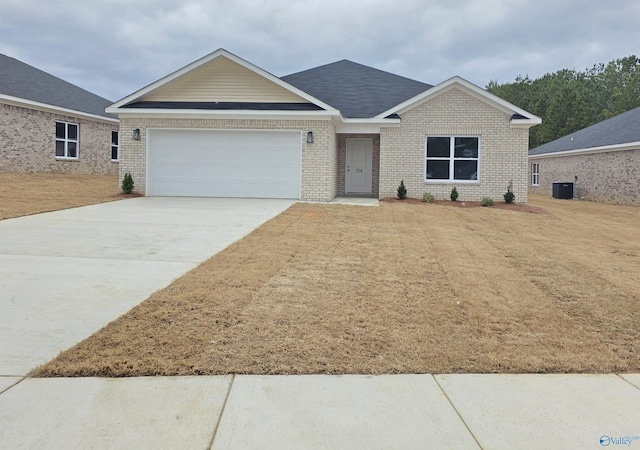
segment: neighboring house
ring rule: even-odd
[[[119,122],[116,116],[106,113],[105,109],[112,102],[13,58],[0,54],[0,171],[29,173],[40,172],[84,174],[117,174],[119,155]]]
[[[481,200],[483,196],[501,198],[512,179],[517,201],[526,202],[528,181],[527,156],[529,127],[541,123],[539,118],[458,77],[451,78],[436,87],[345,60],[279,78],[224,50],[220,49],[120,100],[106,110],[120,117],[121,147],[120,177],[131,172],[137,191],[146,195],[289,198],[326,202],[337,196],[393,197],[402,179],[410,197],[420,198],[426,191],[445,200],[456,185],[462,200]]]
[[[574,183],[574,197],[588,200],[640,206],[640,107],[629,111],[566,136],[533,149],[529,150],[531,193],[552,196],[553,182],[566,183]]]

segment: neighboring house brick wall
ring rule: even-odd
[[[460,201],[480,201],[486,195],[500,202],[511,179],[517,202],[526,202],[528,189],[528,128],[511,128],[509,115],[456,88],[452,89],[402,114],[400,127],[381,128],[380,173],[380,198],[395,196],[401,180],[405,183],[409,197],[419,198],[428,191],[438,199],[448,199],[452,188],[457,186]],[[480,136],[481,141],[480,160],[480,179],[478,183],[425,183],[425,139],[426,135],[461,135]]]
[[[337,141],[338,158],[337,167],[337,195],[341,196],[345,194],[346,172],[346,151],[347,139],[358,138],[367,138],[372,139],[373,148],[372,155],[372,196],[377,198],[379,194],[379,181],[380,159],[380,134],[337,134]]]
[[[302,154],[301,194],[302,200],[313,201],[329,201],[336,196],[337,157],[335,128],[330,120],[270,120],[238,119],[140,118],[122,117],[120,124],[121,135],[120,144],[120,180],[130,171],[135,185],[134,191],[145,195],[146,185],[147,129],[266,129],[301,130]],[[141,129],[141,139],[137,141],[132,140],[132,133],[135,128]],[[308,130],[314,134],[314,143],[308,144],[306,140]]]
[[[66,115],[62,115],[4,104],[0,104],[0,171],[8,172],[29,173],[41,172],[48,173],[92,174],[109,174],[114,175],[118,173],[118,162],[111,162],[111,131],[118,131],[118,124],[95,121]],[[56,132],[55,121],[71,122],[79,125],[79,145],[78,160],[60,160],[55,158]]]
[[[530,159],[529,170],[529,179],[531,183],[531,163],[539,163],[539,186],[530,186],[529,193],[552,196],[552,187],[554,182],[569,182],[574,183],[574,198],[610,203],[640,206],[640,149],[630,150],[534,159]]]

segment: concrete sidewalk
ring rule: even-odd
[[[0,447],[11,449],[70,448],[123,449],[430,449],[541,449],[640,448],[640,374],[628,375],[510,375],[264,376],[162,377],[115,379],[86,378],[68,379],[40,379],[0,378],[0,389],[7,388],[0,396]]]

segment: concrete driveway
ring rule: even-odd
[[[126,200],[0,221],[0,376],[22,376],[93,333],[191,269],[291,206],[295,202],[287,200],[187,198],[169,198],[151,197]]]

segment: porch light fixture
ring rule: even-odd
[[[313,132],[311,131],[310,130],[307,134],[307,138],[306,142],[308,143],[312,143],[314,142],[313,137]]]
[[[133,128],[133,132],[132,139],[138,141],[140,140],[140,129],[138,128],[134,129]]]

